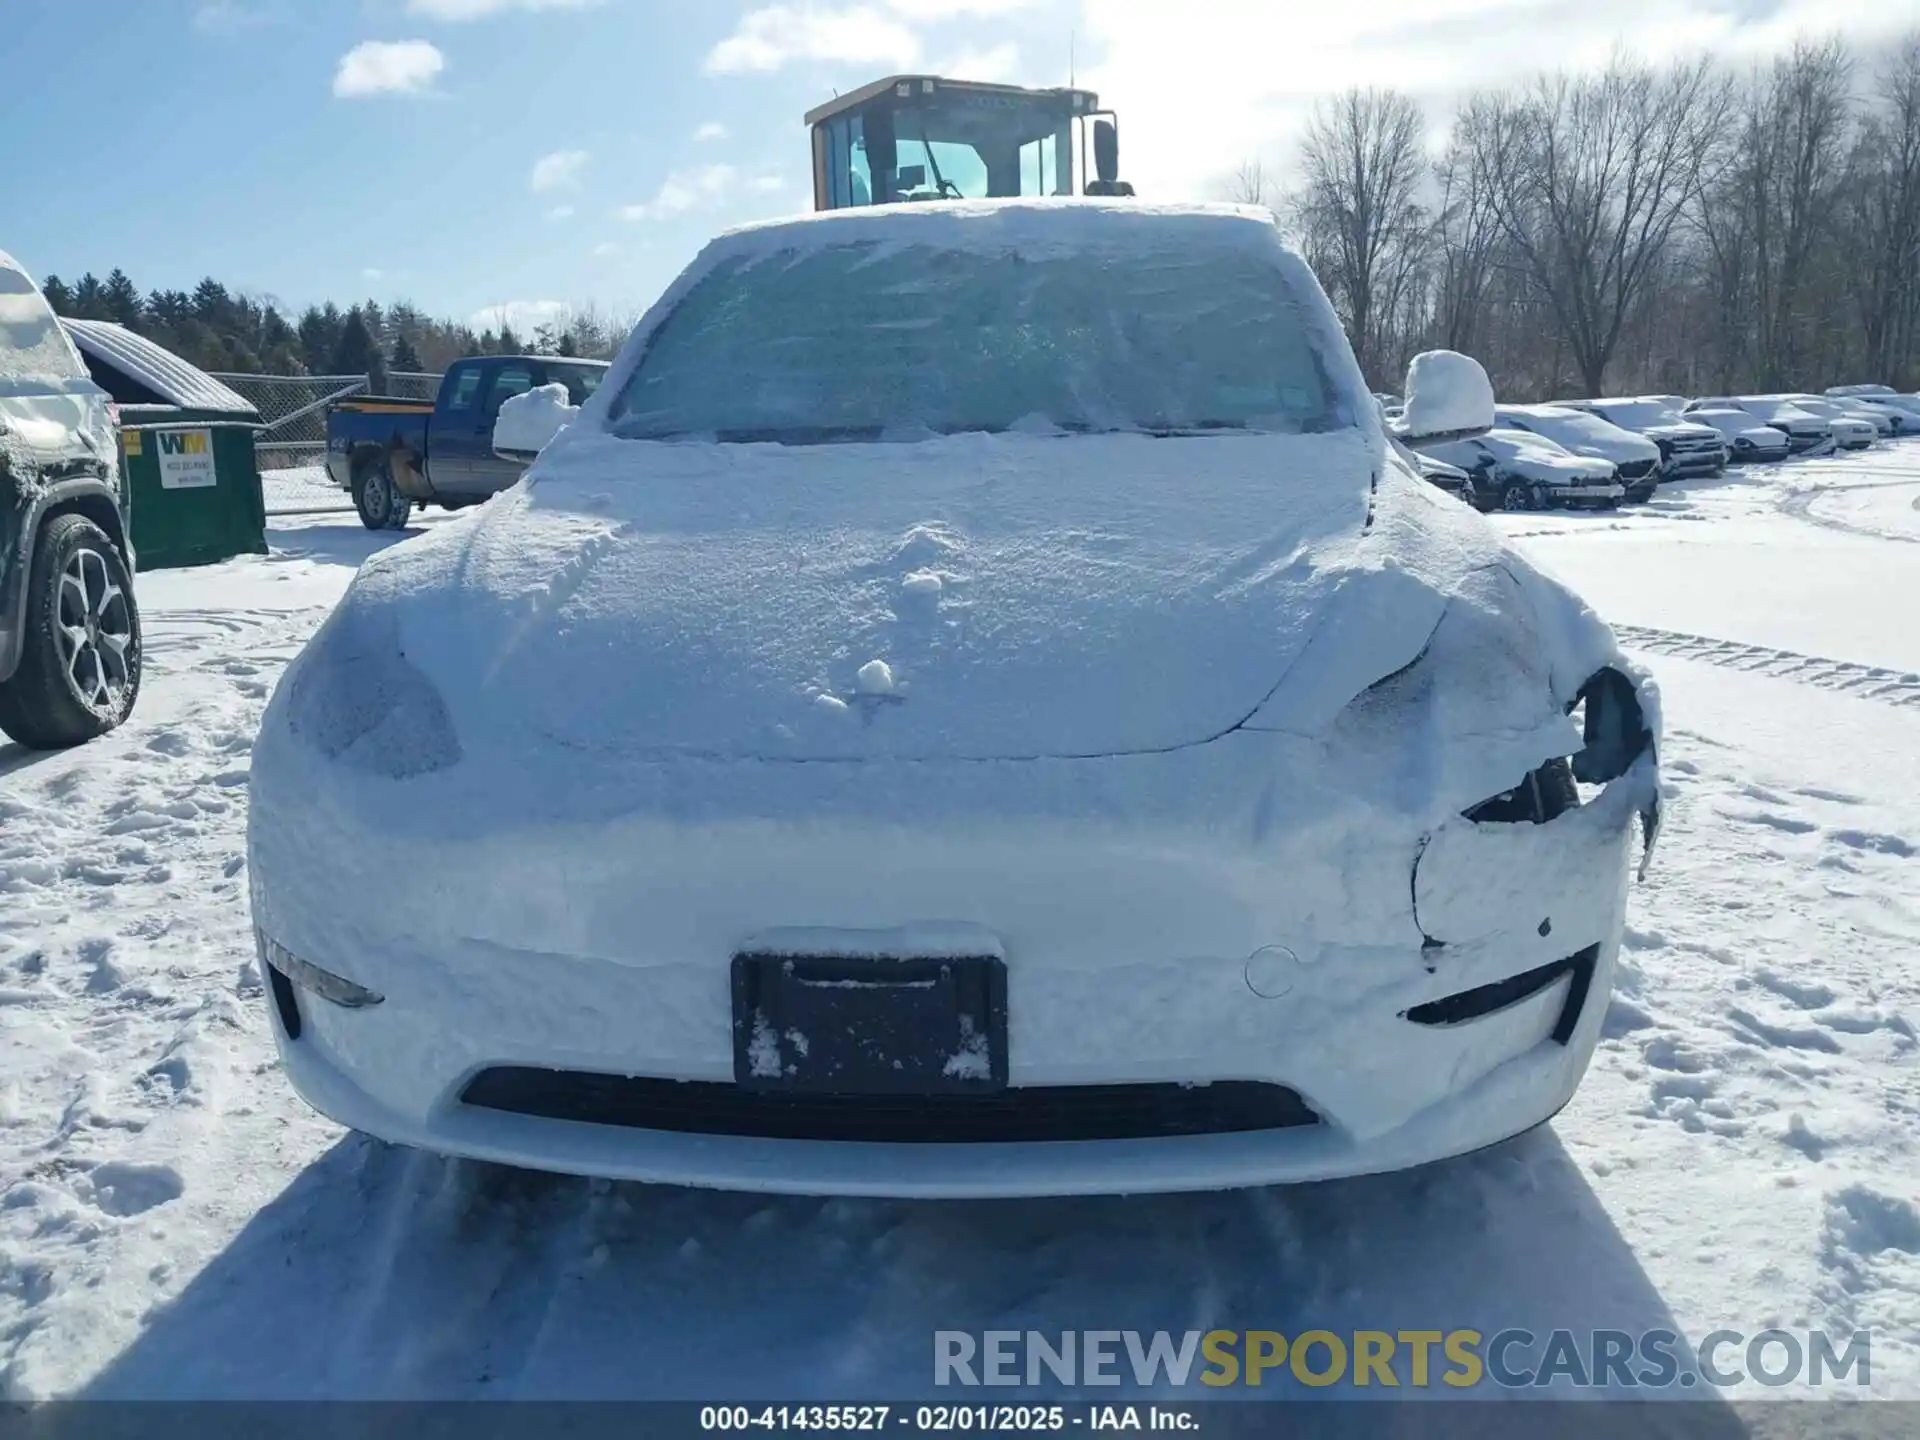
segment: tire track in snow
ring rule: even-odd
[[[1909,708],[1920,708],[1920,674],[1678,632],[1631,626],[1613,626],[1614,633],[1623,646],[1788,680],[1831,691]]]
[[[1841,485],[1828,485],[1790,491],[1779,502],[1783,513],[1821,528],[1867,538],[1910,544],[1920,543],[1920,537],[1860,524],[1824,514],[1814,508],[1815,502],[1829,494],[1870,490],[1902,489],[1920,485],[1920,481],[1908,479],[1897,481],[1883,481]],[[1920,510],[1920,498],[1915,498],[1914,507]]]

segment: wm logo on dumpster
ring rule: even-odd
[[[204,432],[189,432],[174,434],[162,432],[158,437],[162,454],[170,456],[206,456],[209,452],[209,436]]]

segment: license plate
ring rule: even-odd
[[[882,957],[739,953],[733,958],[731,976],[736,1081],[744,1088],[818,1094],[897,1095],[985,1092],[1003,1089],[1007,1082],[1006,967],[998,956]]]

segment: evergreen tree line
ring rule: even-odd
[[[1838,40],[1803,39],[1776,61],[1740,71],[1704,58],[1656,68],[1621,55],[1601,74],[1539,76],[1465,96],[1442,136],[1417,100],[1390,90],[1353,90],[1316,107],[1292,163],[1277,175],[1253,161],[1229,185],[1234,198],[1274,208],[1328,289],[1375,389],[1398,390],[1410,355],[1437,346],[1472,353],[1488,367],[1503,398],[1811,390],[1857,381],[1920,387],[1920,31],[1860,53]]]
[[[191,290],[154,290],[144,294],[122,269],[116,268],[103,280],[88,272],[72,283],[50,274],[42,287],[51,306],[62,316],[118,322],[203,369],[229,373],[345,375],[442,372],[456,357],[532,353],[611,359],[631,323],[592,307],[567,311],[522,337],[503,316],[498,326],[480,328],[432,317],[413,305],[398,301],[384,307],[372,299],[343,309],[333,302],[311,306],[293,318],[272,301],[232,290],[210,277]]]

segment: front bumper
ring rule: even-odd
[[[1573,1095],[1600,1034],[1623,918],[1633,803],[1611,790],[1544,826],[1449,823],[1428,835],[1383,836],[1376,825],[1319,827],[1255,844],[1216,814],[1142,826],[1107,814],[1077,822],[942,829],[831,822],[777,828],[749,820],[683,827],[656,816],[609,821],[589,836],[523,832],[474,838],[435,854],[431,878],[395,885],[408,860],[394,838],[350,830],[324,796],[293,825],[255,829],[255,918],[287,950],[381,993],[383,1003],[349,1011],[300,991],[298,1039],[269,1001],[286,1071],[299,1093],[336,1121],[398,1143],[520,1166],[636,1180],[797,1193],[957,1196],[1159,1191],[1296,1181],[1397,1169],[1480,1148],[1549,1119]],[[890,1143],[698,1133],[531,1116],[464,1103],[467,1085],[494,1066],[729,1084],[734,1078],[729,959],[758,932],[797,924],[852,929],[910,927],[953,917],[991,933],[1006,958],[1011,1087],[1260,1082],[1293,1090],[1320,1119],[1315,1125],[1222,1133],[1018,1143]],[[1590,951],[1584,994],[1571,974],[1459,1023],[1416,1023],[1407,1012]],[[1165,768],[1170,787],[1210,788],[1188,755],[1127,762]],[[1061,783],[1097,788],[1104,760],[1051,767]],[[1237,735],[1241,759],[1277,738]]]
[[[1727,450],[1719,446],[1701,446],[1697,448],[1682,448],[1675,446],[1669,450],[1664,463],[1663,478],[1683,478],[1714,474],[1723,469],[1728,460]]]
[[[1600,483],[1552,484],[1545,487],[1554,503],[1572,506],[1601,506],[1618,503],[1625,498],[1628,490],[1620,484],[1612,481]]]

